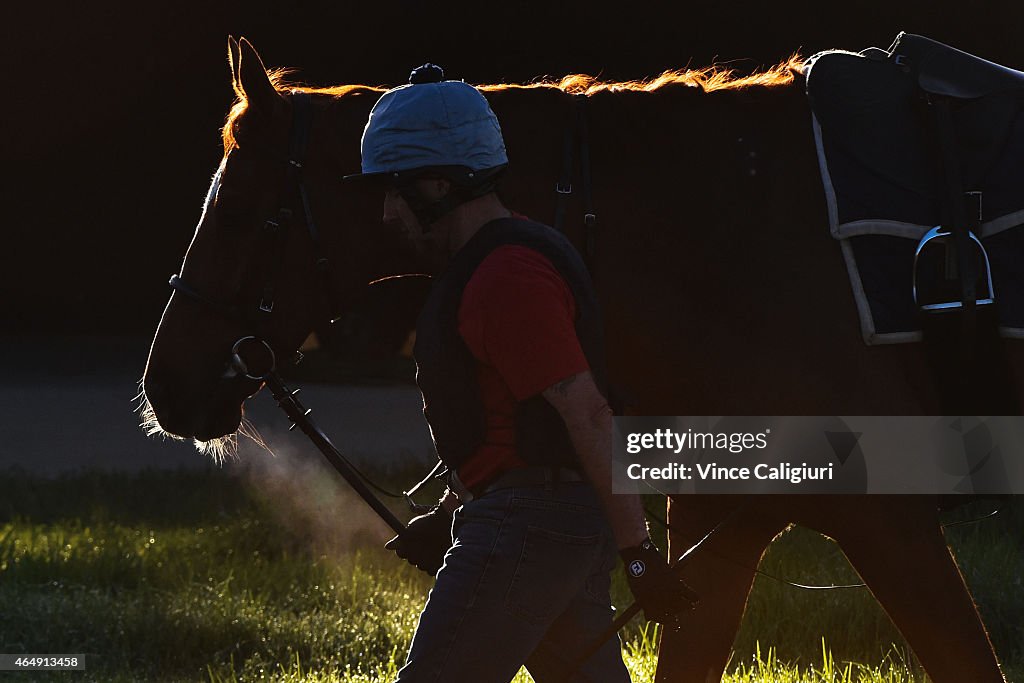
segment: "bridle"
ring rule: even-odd
[[[267,337],[269,318],[274,309],[277,287],[287,245],[290,225],[297,213],[311,240],[315,262],[315,272],[321,288],[326,294],[331,315],[335,312],[329,273],[329,266],[312,213],[302,173],[311,129],[312,109],[309,93],[293,90],[291,94],[293,117],[290,132],[285,178],[279,198],[280,204],[273,216],[264,222],[261,235],[266,243],[262,252],[263,277],[259,303],[250,307],[217,299],[201,292],[187,282],[178,274],[172,275],[168,283],[175,291],[191,301],[196,302],[251,331],[237,340],[233,345],[229,359],[229,376],[234,372],[252,380],[264,380],[277,368],[276,355]]]
[[[302,177],[303,165],[311,127],[311,104],[309,94],[294,89],[291,93],[293,112],[285,181],[280,198],[281,203],[273,218],[266,220],[262,232],[270,240],[264,251],[267,266],[259,303],[254,309],[223,301],[200,292],[177,274],[171,276],[169,284],[177,293],[255,332],[241,337],[233,344],[229,359],[229,377],[241,375],[248,379],[264,382],[289,419],[307,435],[325,457],[356,491],[397,534],[405,528],[391,510],[370,491],[366,479],[338,450],[326,435],[309,417],[310,410],[305,408],[296,397],[298,390],[292,391],[284,384],[277,372],[277,358],[273,348],[266,338],[267,323],[275,304],[276,282],[282,268],[289,227],[297,212],[312,241],[317,276],[327,296],[330,312],[335,313],[329,279],[329,263],[323,251]],[[298,212],[288,203],[298,198]]]

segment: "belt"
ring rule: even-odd
[[[577,483],[586,481],[585,477],[577,470],[564,467],[534,466],[529,466],[510,470],[503,473],[485,487],[481,495],[497,490],[518,487],[543,486],[552,487],[561,483]]]

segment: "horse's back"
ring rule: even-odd
[[[806,99],[800,84],[707,93],[677,85],[658,93],[604,92],[589,98],[585,110],[594,211],[597,217],[593,254],[588,256],[607,319],[609,366],[612,380],[639,414],[783,414],[892,415],[941,414],[939,391],[921,344],[867,346],[863,340],[851,285],[838,242],[831,238]],[[563,139],[575,104],[561,93],[534,92],[500,99],[495,105],[505,109],[513,166],[522,170],[510,177],[509,198],[512,205],[543,221],[554,213],[554,186],[565,163]],[[579,246],[585,245],[578,151],[573,159],[574,193],[567,202],[567,230]],[[1024,380],[1024,360],[1019,341],[1007,341],[1011,373]]]
[[[705,94],[681,88],[657,94],[604,93],[588,100],[589,147],[597,228],[590,263],[606,317],[609,377],[632,412],[643,415],[892,415],[941,414],[937,388],[921,343],[868,347],[863,340],[851,285],[838,243],[831,237],[808,109],[801,87],[794,86]],[[690,496],[675,497],[670,510],[671,550],[676,555],[716,528],[720,529],[683,570],[703,598],[685,638],[672,638],[662,652],[658,680],[702,680],[721,677],[760,555],[773,537],[793,521],[822,532],[839,541],[931,670],[953,672],[942,680],[998,680],[998,671],[982,627],[940,533],[933,497],[799,496]],[[530,109],[510,107],[505,129],[515,130],[520,116],[530,119],[532,157],[512,159],[526,170],[538,166],[537,176],[513,175],[508,197],[514,207],[542,220],[553,214],[553,180],[558,179],[568,100],[535,94]],[[934,609],[950,612],[948,632],[963,644],[951,650],[917,626],[922,595],[943,596]],[[568,230],[578,245],[585,245],[578,183],[568,207]],[[1012,372],[1024,379],[1024,357],[1013,341]],[[916,591],[905,590],[912,575]]]

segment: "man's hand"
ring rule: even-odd
[[[452,519],[444,509],[438,506],[426,514],[413,518],[402,533],[392,539],[385,545],[386,549],[394,550],[398,556],[430,575],[435,575],[443,564],[443,557],[452,544],[451,533]]]
[[[693,607],[698,602],[698,597],[668,565],[652,541],[648,538],[638,546],[619,551],[625,566],[628,583],[638,605],[643,609],[646,618],[672,628],[678,625],[681,613]]]

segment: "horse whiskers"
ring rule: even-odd
[[[239,436],[243,436],[253,442],[259,448],[273,455],[274,453],[251,420],[244,416],[236,433],[204,441],[193,439],[193,444],[198,452],[209,457],[218,465],[223,465],[225,460],[238,457]],[[184,441],[184,438],[166,431],[160,425],[155,412],[142,390],[132,399],[140,401],[134,410],[140,415],[140,426],[147,436],[156,436],[177,441]]]
[[[140,426],[147,436],[161,436],[162,438],[183,441],[183,438],[174,434],[165,431],[160,425],[154,410],[144,392],[141,391],[133,400],[138,400],[139,402],[134,411],[138,413],[140,417]]]
[[[238,432],[205,441],[193,439],[193,444],[199,453],[209,456],[218,465],[223,465],[226,459],[234,459],[238,457]]]
[[[243,415],[238,428],[234,433],[205,441],[193,440],[193,444],[200,453],[210,456],[218,465],[222,465],[226,459],[234,459],[238,457],[239,443],[239,437],[244,437],[250,440],[259,448],[273,455],[275,455],[252,421]]]
[[[259,448],[274,456],[274,453],[260,433],[254,423],[243,415],[243,419],[236,433],[247,438],[251,441]]]
[[[133,412],[141,412],[145,406],[148,406],[148,401],[145,394],[144,383],[144,376],[137,381],[138,393],[130,400],[135,401],[139,401]]]
[[[164,431],[158,421],[155,412],[150,403],[142,386],[143,380],[140,379],[138,384],[139,388],[139,392],[131,399],[138,402],[133,411],[139,414],[140,418],[140,426],[147,436],[152,436],[159,435],[165,438],[169,438],[177,440],[182,440],[182,438]]]

